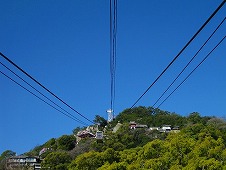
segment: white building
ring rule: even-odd
[[[40,164],[41,162],[39,158],[40,157],[30,156],[15,156],[8,158],[6,162],[6,167],[8,170],[21,168],[26,167],[29,169],[34,170],[40,170],[41,168]]]

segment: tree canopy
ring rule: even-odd
[[[31,151],[25,154],[36,156],[42,148],[49,148],[49,150],[40,156],[43,160],[41,167],[55,170],[60,169],[78,170],[82,169],[87,170],[114,170],[118,169],[133,170],[139,169],[162,170],[220,170],[226,169],[226,124],[225,120],[214,117],[206,116],[202,117],[198,112],[192,112],[186,117],[173,112],[173,113],[150,107],[139,106],[132,109],[127,109],[122,112],[111,122],[107,122],[105,119],[98,115],[95,116],[94,122],[99,124],[104,133],[104,138],[102,142],[97,142],[95,138],[86,138],[81,140],[77,145],[75,135],[84,128],[77,127],[73,131],[74,135],[63,135],[58,138],[52,138],[42,145],[37,146]],[[173,127],[179,127],[180,131],[172,131],[168,133],[164,133],[157,130],[150,130],[149,127],[160,127],[165,124],[171,125]],[[128,126],[130,121],[134,121],[140,124],[145,124],[149,128],[132,129]],[[15,152],[9,150],[2,153],[0,160],[6,157],[15,155]],[[120,128],[115,132],[111,131],[118,122],[120,122]]]
[[[186,127],[185,129],[178,133],[171,133],[167,136],[165,140],[156,139],[148,143],[142,147],[137,147],[128,149],[118,150],[113,149],[109,148],[102,152],[98,152],[92,151],[82,154],[75,158],[69,166],[69,170],[87,169],[88,170],[97,169],[101,170],[104,169],[108,170],[117,169],[129,169],[127,170],[138,169],[166,170],[170,169],[172,170],[179,169],[189,170],[193,169],[195,170],[201,169],[222,170],[226,168],[226,151],[225,142],[222,137],[223,133],[218,131],[217,129],[213,130],[208,124],[204,126],[195,124],[190,127]],[[194,136],[193,130],[196,132]],[[218,135],[216,138],[216,133]]]
[[[67,167],[71,161],[71,159],[70,155],[66,152],[61,152],[57,151],[59,152],[53,152],[47,155],[41,164],[42,168],[44,169],[61,170],[67,170]]]

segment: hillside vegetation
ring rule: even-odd
[[[106,125],[106,120],[97,115],[94,121],[100,124],[99,128],[104,131],[104,137],[103,141],[98,141],[94,138],[88,138],[82,139],[77,145],[75,136],[77,132],[86,128],[75,127],[72,135],[64,135],[57,139],[53,138],[43,144],[24,154],[36,157],[43,148],[49,148],[40,156],[43,160],[41,164],[43,169],[48,168],[55,170],[62,170],[66,169],[73,170],[131,170],[139,169],[166,170],[170,169],[175,170],[204,170],[208,169],[213,170],[222,170],[226,169],[226,122],[222,119],[214,117],[203,117],[198,113],[194,112],[185,117],[178,114],[160,110],[155,110],[150,107],[138,107],[131,110],[127,109],[121,113],[111,122]],[[135,121],[140,124],[144,124],[150,127],[160,127],[165,124],[171,125],[173,127],[180,127],[180,132],[176,133],[172,132],[168,133],[162,133],[156,130],[149,130],[149,128],[129,129],[129,121]],[[111,132],[119,121],[121,125],[116,133]],[[0,156],[1,164],[6,157],[5,153]]]

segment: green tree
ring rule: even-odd
[[[110,164],[114,162],[118,162],[118,152],[111,148],[106,149],[104,152],[103,151],[100,155],[101,159],[105,162],[109,162]]]
[[[65,152],[50,152],[52,153],[48,154],[42,162],[41,165],[42,169],[46,169],[59,170],[67,170],[67,166],[70,164],[71,160],[71,158],[69,154]]]
[[[7,150],[3,152],[0,156],[0,168],[1,170],[5,170],[6,159],[10,157],[14,156],[17,154],[13,151],[11,150]]]
[[[16,153],[15,152],[10,150],[7,150],[5,151],[1,154],[0,159],[1,160],[5,158],[8,158],[16,155]]]
[[[69,169],[70,170],[95,170],[103,165],[105,163],[103,163],[104,161],[101,156],[100,153],[92,151],[90,152],[88,152],[78,156],[75,160],[73,160],[69,166],[68,165]]]
[[[55,138],[51,138],[51,139],[47,141],[44,145],[44,147],[48,148],[52,148],[57,149],[55,147],[56,143],[56,139]]]
[[[200,123],[202,122],[202,119],[199,113],[197,112],[192,112],[194,113],[190,113],[187,119],[189,120],[187,121],[193,124]]]
[[[153,140],[155,141],[150,142],[143,147],[144,148],[143,150],[143,154],[141,156],[142,159],[149,159],[158,158],[162,156],[163,154],[163,152],[165,149],[164,141],[158,140]]]
[[[115,162],[109,165],[108,163],[103,166],[103,167],[97,169],[100,170],[127,170],[128,164],[124,162],[121,162],[117,163]]]
[[[173,133],[169,135],[164,143],[167,148],[168,155],[166,155],[170,158],[168,158],[169,166],[173,166],[179,168],[177,167],[183,166],[183,167],[187,165],[188,163],[188,154],[191,153],[195,145],[196,144],[194,139],[189,137],[185,134],[184,133],[180,133],[174,134]],[[175,166],[176,165],[178,166]]]
[[[121,162],[128,162],[126,163],[130,164],[137,161],[135,160],[138,160],[138,153],[143,149],[140,147],[135,147],[137,148],[126,149],[122,151],[119,152],[120,163]]]
[[[94,120],[93,121],[98,124],[99,124],[100,127],[103,128],[107,125],[107,120],[106,120],[102,117],[98,115],[96,115]]]
[[[68,151],[71,150],[75,147],[76,141],[76,140],[75,136],[71,135],[65,135],[61,136],[61,137],[57,139],[58,149],[64,150]]]

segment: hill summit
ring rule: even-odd
[[[206,116],[202,117],[199,113],[195,112],[191,113],[186,117],[178,114],[147,107],[140,106],[132,109],[127,109],[122,112],[112,121],[108,122],[97,114],[94,121],[98,124],[85,127],[76,127],[71,135],[63,135],[57,139],[53,138],[41,145],[22,155],[28,157],[37,157],[40,162],[41,169],[72,170],[76,170],[85,169],[89,170],[100,169],[98,170],[107,169],[112,170],[117,169],[124,170],[141,169],[166,170],[170,169],[175,170],[183,169],[187,170],[194,169],[212,169],[221,170],[226,169],[226,124],[225,120],[211,116]],[[8,158],[12,161],[17,158],[14,151],[6,151],[1,154],[0,161],[1,159],[0,169],[7,169],[12,168]],[[16,168],[35,168],[27,164],[22,164]]]

